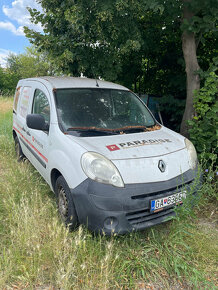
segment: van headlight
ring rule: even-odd
[[[189,162],[191,169],[197,168],[196,167],[198,162],[197,155],[195,148],[191,141],[186,138],[185,139],[185,144],[188,152],[189,158]]]
[[[94,152],[87,152],[82,155],[81,160],[81,165],[84,172],[90,179],[97,181],[101,183],[109,184],[113,185],[117,187],[124,187],[124,184],[122,179],[118,170],[112,162],[102,155],[99,154]]]

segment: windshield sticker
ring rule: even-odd
[[[127,149],[129,148],[142,146],[147,145],[154,145],[163,143],[168,142],[172,142],[171,140],[167,139],[151,139],[147,140],[140,140],[117,144],[109,145],[105,146],[111,151],[114,151],[122,149]]]

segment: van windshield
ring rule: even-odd
[[[154,119],[146,107],[134,94],[129,91],[110,89],[99,89],[79,88],[77,89],[57,89],[55,94],[58,117],[64,131],[81,131],[97,132],[115,134],[121,131],[132,133],[135,132],[143,131],[147,128],[153,127],[156,123]]]

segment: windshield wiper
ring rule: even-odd
[[[120,131],[120,134],[125,134],[127,132],[132,132],[132,133],[137,131],[140,132],[140,131],[142,132],[146,132],[153,131],[161,129],[161,125],[157,124],[155,124],[151,126],[127,126],[120,128],[114,129],[112,130],[119,131]]]
[[[148,129],[146,128],[148,127],[139,125],[137,126],[127,126],[119,128],[113,129],[110,130],[114,130],[116,133],[117,131],[122,132],[133,131],[137,130],[144,131],[144,132]]]
[[[75,131],[86,132],[103,133],[111,135],[125,134],[125,132],[134,132],[138,131],[141,132],[152,131],[154,130],[157,125],[147,127],[145,126],[138,125],[136,126],[128,126],[112,129],[101,128],[93,127],[71,127],[66,130],[69,131]],[[160,127],[159,124],[158,127]],[[153,127],[154,129],[152,129]]]
[[[66,130],[68,131],[79,131],[86,132],[103,133],[111,135],[116,135],[120,133],[118,133],[112,129],[106,129],[94,127],[71,127]]]

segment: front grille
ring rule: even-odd
[[[155,199],[163,198],[164,196],[168,196],[175,193],[180,192],[186,189],[188,190],[187,185],[189,188],[191,181],[187,183],[176,187],[171,188],[167,190],[159,191],[146,194],[135,195],[131,196],[131,199],[140,201],[145,204],[146,204],[146,207],[142,209],[129,212],[125,215],[128,221],[133,228],[138,229],[148,227],[154,224],[156,224],[164,221],[170,216],[174,215],[175,213],[174,209],[174,205],[164,208],[160,211],[155,213],[154,212],[150,213],[150,200]]]
[[[149,222],[154,222],[156,218],[157,219],[162,218],[161,220],[168,217],[169,215],[174,214],[174,211],[172,207],[171,208],[163,209],[162,211],[154,213],[150,213],[150,209],[147,209],[133,212],[126,214],[127,219],[130,224],[135,228],[140,228],[145,226],[146,223],[148,227],[149,226]]]
[[[158,191],[150,193],[145,193],[137,195],[135,195],[131,196],[131,198],[136,200],[139,199],[137,200],[143,199],[149,197],[156,197],[158,195],[165,195],[165,194],[169,195],[174,193],[179,192],[185,189],[186,186],[191,185],[189,184],[193,182],[192,180],[184,184],[180,185],[176,187],[171,188],[166,190]]]

